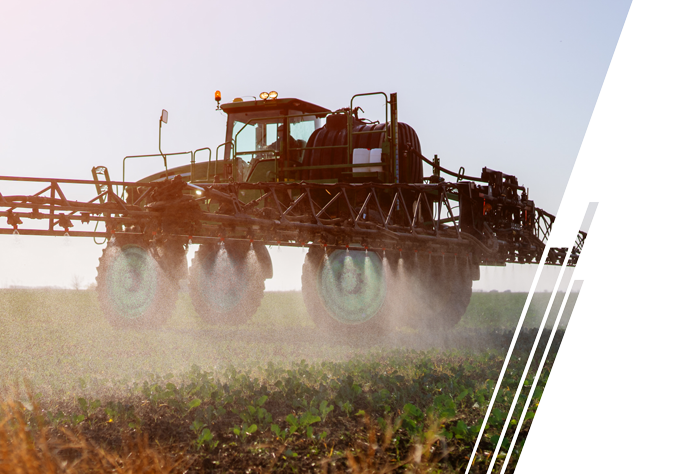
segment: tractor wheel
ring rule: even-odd
[[[248,242],[234,241],[221,244],[202,244],[194,257],[189,274],[189,289],[194,308],[202,320],[213,324],[236,325],[244,323],[257,311],[263,297],[265,287],[264,280],[269,277],[270,258],[264,245],[253,247]]]
[[[311,248],[305,258],[302,275],[302,291],[305,305],[309,314],[317,326],[324,331],[337,336],[352,336],[362,334],[371,337],[377,337],[388,330],[387,282],[382,259],[374,252],[351,250],[334,250],[329,255],[321,248]]]
[[[466,311],[472,295],[472,280],[466,258],[458,258],[454,265],[450,264],[438,263],[430,268],[427,274],[423,275],[422,281],[429,286],[423,287],[426,295],[428,295],[430,303],[425,312],[425,318],[421,320],[421,326],[432,332],[443,332],[451,329],[459,322]]]
[[[152,254],[159,253],[141,239],[118,236],[114,239],[110,240],[100,259],[96,281],[99,303],[106,317],[114,327],[143,328],[159,327],[172,315],[177,295],[178,282],[174,275],[164,270]],[[161,250],[162,253],[171,254],[171,250]]]
[[[390,258],[391,292],[399,304],[395,304],[395,316],[398,325],[433,332],[441,332],[452,329],[460,320],[468,307],[472,292],[472,281],[466,260],[448,261],[441,257],[429,257],[409,254],[401,259]]]
[[[161,267],[172,280],[176,282],[187,279],[188,275],[187,254],[185,246],[180,240],[168,240],[162,244],[154,247],[155,256]]]

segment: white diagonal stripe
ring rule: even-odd
[[[487,422],[497,395],[514,348],[528,311],[531,301],[539,280],[546,259],[550,249],[550,245],[546,245],[541,258],[533,280],[518,323],[515,329],[511,343],[507,353],[497,381],[478,434],[465,473],[468,474],[471,468]]]
[[[514,396],[497,444],[493,453],[491,461],[488,469],[487,474],[491,473],[495,464],[496,459],[505,436],[506,431],[513,414],[517,401],[522,390],[528,372],[530,367],[544,327],[552,307],[553,302],[560,284],[569,259],[569,250],[565,256],[559,275],[555,284],[547,307],[539,327],[539,330],[535,339],[517,389]],[[489,409],[495,401],[495,396],[489,405]]]
[[[501,470],[501,474],[504,474],[505,471],[510,459],[510,454],[513,449],[522,427],[524,418],[528,410],[534,392],[541,375],[543,367],[548,355],[558,327],[561,320],[572,289],[577,280],[572,280],[569,286],[569,290],[566,292],[550,335],[548,342],[541,359],[534,379],[531,386],[530,391],[521,414],[520,416],[520,420],[514,434],[503,465]]]

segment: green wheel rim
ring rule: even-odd
[[[237,257],[230,255],[225,248],[221,247],[214,253],[208,255],[200,264],[200,270],[197,275],[198,285],[206,305],[216,312],[225,313],[229,312],[236,308],[247,294],[249,285],[247,273],[242,268],[246,263]]]
[[[332,317],[342,324],[358,324],[368,321],[378,313],[382,307],[386,296],[386,283],[382,260],[373,252],[350,250],[335,250],[321,262],[317,290],[324,305]]]
[[[137,319],[146,313],[153,304],[159,290],[158,273],[158,264],[145,248],[129,245],[122,248],[115,248],[112,254],[106,278],[106,286],[109,300],[118,314],[127,319]]]

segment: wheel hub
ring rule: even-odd
[[[107,275],[107,287],[111,302],[122,316],[129,319],[136,319],[145,313],[153,303],[157,290],[157,279],[156,262],[146,249],[138,246],[127,246],[117,250],[111,261],[109,271]]]
[[[386,297],[386,284],[382,260],[373,252],[350,250],[336,250],[322,260],[318,281],[318,293],[323,303],[331,316],[341,323],[350,324],[358,324],[368,321],[379,312],[383,305]]]

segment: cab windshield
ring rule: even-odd
[[[289,148],[291,156],[288,160],[301,162],[303,155],[303,149],[311,135],[319,125],[317,124],[318,120],[311,116],[288,116],[288,128],[284,118],[275,118],[251,119],[247,121],[240,120],[237,116],[233,122],[232,137],[235,148],[235,157],[241,159],[249,166],[253,160],[271,159],[280,155],[283,140],[289,135]]]

